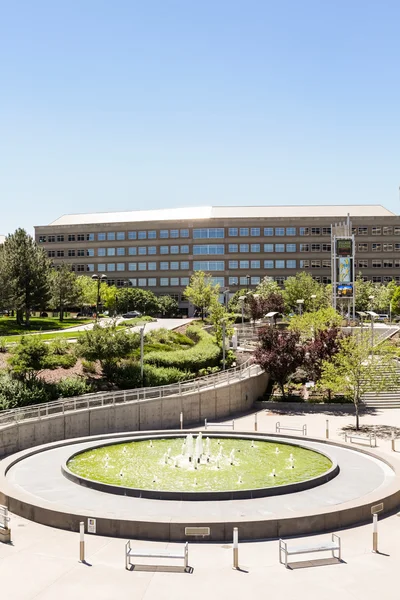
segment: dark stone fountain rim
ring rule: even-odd
[[[329,459],[333,463],[329,470],[315,477],[298,482],[270,487],[239,490],[209,491],[171,491],[153,490],[108,484],[77,475],[68,468],[67,464],[72,458],[89,450],[80,450],[72,454],[61,466],[62,474],[68,479],[76,484],[102,492],[118,495],[160,500],[189,501],[211,501],[248,499],[289,494],[313,488],[328,482],[338,475],[340,470],[336,460],[327,453],[311,448],[305,444],[296,441],[279,439],[279,444],[298,447],[315,452]],[[234,438],[268,442],[277,442],[277,437],[266,434],[255,434],[216,432],[211,433],[207,430],[201,432],[211,438],[223,438],[230,439]],[[188,431],[171,433],[165,432],[145,434],[125,440],[120,444],[158,439],[179,438],[187,438]],[[90,446],[90,450],[115,445],[115,441],[108,441],[97,446]],[[201,431],[192,431],[193,437]]]

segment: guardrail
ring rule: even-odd
[[[138,402],[150,399],[161,398],[178,395],[182,396],[209,388],[231,383],[237,380],[245,379],[252,376],[263,372],[260,366],[253,363],[250,357],[246,362],[239,366],[207,376],[174,384],[156,387],[138,388],[123,391],[111,392],[103,392],[62,399],[51,402],[13,409],[0,412],[0,428],[14,423],[32,419],[39,419],[58,414],[62,414],[101,406],[112,405],[128,402]]]

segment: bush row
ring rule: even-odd
[[[77,377],[69,377],[65,378],[59,382],[51,384],[38,380],[32,382],[28,385],[26,382],[13,378],[8,374],[5,373],[0,375],[0,410],[8,409],[51,401],[63,397],[71,397],[81,395],[91,391],[91,387],[84,379]]]

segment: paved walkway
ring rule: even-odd
[[[124,570],[124,540],[86,535],[86,559],[91,567],[79,563],[79,534],[52,529],[16,517],[12,519],[13,545],[0,544],[0,595],[6,600],[81,600],[91,598],[98,600],[115,600],[121,598],[134,598],[138,600],[196,600],[228,598],[235,600],[251,597],[255,599],[274,598],[306,600],[400,600],[398,572],[400,561],[400,518],[394,515],[379,522],[379,548],[382,554],[372,554],[372,526],[368,525],[341,531],[344,563],[337,564],[324,554],[294,557],[293,570],[287,570],[278,563],[278,544],[276,540],[240,544],[239,555],[240,571],[232,571],[232,549],[230,544],[189,544],[189,563],[194,571],[190,574],[157,570],[130,572]],[[316,414],[281,416],[261,411],[258,416],[258,430],[273,431],[276,421],[299,424],[307,422],[310,436],[324,436],[326,415]],[[394,408],[362,417],[362,423],[376,425],[383,434],[392,426],[400,427],[400,410]],[[354,416],[350,415],[329,416],[332,440],[340,438],[342,427],[354,423]],[[155,549],[175,546],[170,544],[135,541],[134,546]],[[238,419],[237,428],[251,430],[254,423],[254,415]],[[390,456],[390,439],[379,440],[379,448]],[[321,540],[327,539],[327,535],[316,536]],[[312,565],[309,558],[316,559]]]

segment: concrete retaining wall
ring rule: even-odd
[[[38,445],[66,439],[110,433],[166,429],[178,429],[180,425],[180,413],[183,413],[184,427],[196,425],[203,422],[206,417],[210,421],[224,418],[250,410],[255,400],[263,394],[268,382],[268,374],[262,373],[241,380],[188,394],[137,401],[130,401],[120,404],[100,406],[88,409],[83,409],[13,424],[0,429],[0,458]]]

